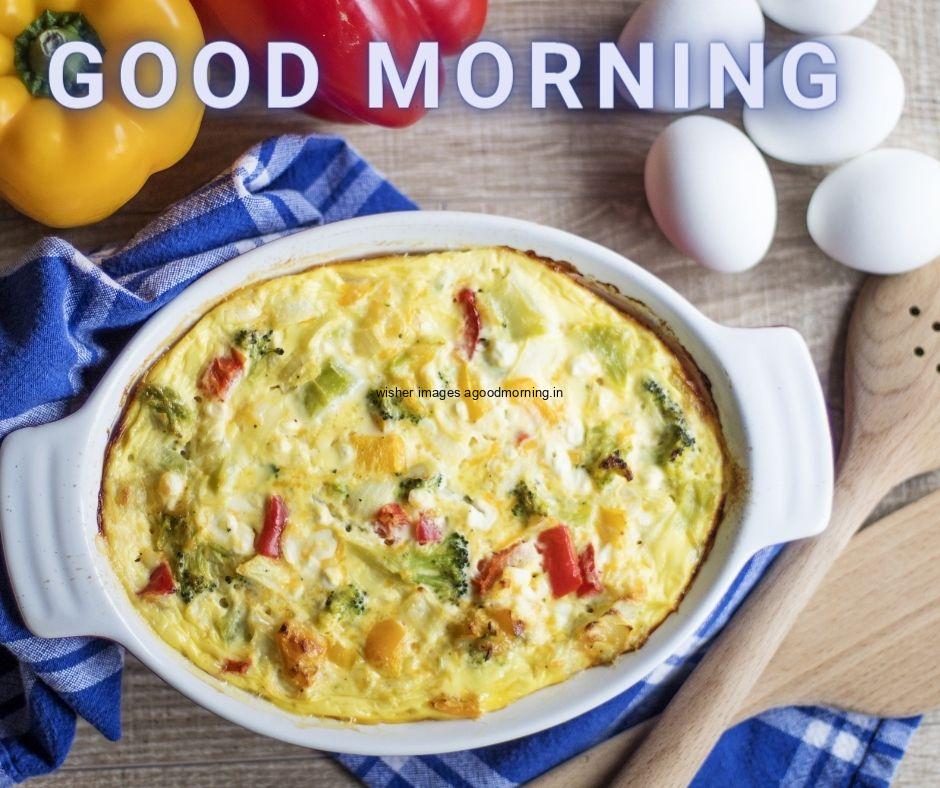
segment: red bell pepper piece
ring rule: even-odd
[[[267,501],[263,526],[255,541],[256,552],[260,555],[276,559],[281,557],[281,539],[289,514],[287,506],[283,499],[277,495],[271,495]]]
[[[419,87],[410,106],[399,109],[387,87],[383,109],[371,109],[368,102],[369,42],[387,42],[399,69],[408,72],[420,42],[437,41],[443,56],[458,54],[479,36],[486,18],[488,0],[409,0],[405,2],[381,2],[373,0],[192,0],[209,40],[233,41],[243,48],[252,64],[252,73],[261,85],[267,60],[267,43],[274,41],[294,42],[310,48],[317,60],[320,78],[316,96],[304,109],[312,114],[332,120],[370,123],[392,127],[402,127],[417,122],[426,112]],[[285,95],[294,95],[304,82],[297,58],[287,57],[284,61]]]
[[[164,560],[152,570],[147,583],[138,593],[138,595],[167,595],[172,594],[176,590],[174,580],[169,566]]]
[[[440,525],[434,517],[433,514],[422,512],[419,517],[415,529],[415,534],[418,544],[421,545],[440,542],[442,538],[442,531]]]
[[[581,583],[577,590],[578,597],[582,597],[599,593],[604,590],[596,567],[595,556],[595,552],[593,544],[589,544],[581,553],[578,560],[581,574]]]
[[[373,519],[373,525],[376,532],[387,544],[398,540],[403,532],[411,523],[409,516],[398,503],[389,503],[380,508],[376,513]]]
[[[244,661],[227,659],[223,662],[222,671],[226,673],[245,674],[251,665],[251,660],[242,660]]]
[[[457,293],[457,302],[462,306],[464,313],[464,346],[468,359],[472,359],[479,341],[482,325],[481,317],[477,306],[475,292],[467,287]]]
[[[496,552],[487,558],[480,560],[477,567],[478,573],[473,582],[479,594],[484,595],[499,581],[513,553],[520,543],[516,542],[508,547]]]
[[[538,548],[542,554],[543,566],[548,575],[554,597],[559,598],[578,590],[582,583],[582,575],[569,530],[566,526],[560,525],[539,533]]]
[[[215,358],[204,371],[198,383],[198,388],[211,398],[222,400],[226,399],[231,389],[244,373],[245,359],[243,355],[233,348],[228,355]]]

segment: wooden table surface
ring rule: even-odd
[[[670,118],[620,111],[529,109],[527,48],[531,40],[566,40],[583,49],[586,67],[579,88],[588,107],[595,103],[593,53],[599,40],[614,40],[636,3],[623,0],[492,0],[487,36],[511,48],[516,66],[517,87],[512,100],[499,110],[484,112],[466,108],[447,81],[441,108],[411,129],[396,132],[366,127],[336,127],[296,113],[265,111],[256,97],[236,111],[209,116],[195,147],[182,164],[153,178],[141,194],[117,215],[98,225],[62,234],[84,251],[130,237],[163,209],[224,169],[241,151],[264,137],[289,131],[342,133],[374,164],[423,207],[482,211],[531,219],[578,233],[635,259],[683,293],[712,318],[734,325],[788,324],[807,338],[828,397],[837,432],[841,413],[841,352],[848,310],[862,277],[832,262],[813,246],[804,226],[807,201],[826,170],[772,164],[781,209],[776,239],[768,258],[754,271],[731,277],[705,272],[671,248],[655,227],[643,195],[642,172],[646,149]],[[124,686],[124,740],[110,744],[81,722],[74,749],[63,769],[42,784],[147,785],[153,783],[219,785],[298,783],[334,785],[350,778],[327,757],[247,733],[198,708],[129,657]],[[899,61],[908,89],[905,115],[889,143],[940,155],[940,0],[883,0],[861,32],[885,48]],[[940,784],[940,714],[929,715],[900,770],[898,785]],[[0,271],[13,264],[46,230],[5,208],[0,208]],[[891,494],[881,511],[896,507],[940,485],[936,474],[913,481]],[[776,52],[794,36],[771,25],[767,39]],[[739,110],[729,110],[724,116],[739,124]]]

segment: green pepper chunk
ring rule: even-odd
[[[626,381],[629,369],[630,348],[627,338],[623,332],[612,326],[594,326],[587,329],[585,333],[586,344],[596,355],[604,368],[605,372],[614,383],[622,386]]]
[[[331,401],[344,394],[352,387],[354,380],[351,375],[340,367],[333,361],[329,359],[324,365],[315,379],[307,384],[304,390],[304,404],[309,416],[314,416],[324,409]]]
[[[547,325],[543,314],[527,295],[513,282],[505,278],[495,284],[490,294],[513,340],[518,341],[543,334],[547,331]]]

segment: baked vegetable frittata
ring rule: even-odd
[[[559,266],[502,247],[332,264],[247,286],[212,309],[151,367],[134,390],[106,461],[101,509],[102,543],[134,606],[164,640],[203,670],[296,713],[374,723],[477,716],[638,647],[678,604],[708,549],[732,477],[718,422],[707,394],[654,331],[611,305]]]

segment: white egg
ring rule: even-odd
[[[645,175],[646,195],[655,219],[665,235],[680,250],[706,267],[723,272],[738,272],[753,267],[765,256],[774,235],[777,212],[776,196],[769,168],[760,153],[742,132],[728,123],[707,116],[693,116],[676,121],[663,131],[654,142],[646,160]]]
[[[905,93],[903,77],[895,62],[884,50],[869,41],[851,36],[837,36],[817,39],[831,48],[836,58],[835,65],[823,65],[815,54],[802,57],[797,68],[797,83],[803,96],[819,96],[820,87],[809,82],[813,75],[836,74],[837,100],[827,108],[809,110],[796,107],[784,93],[782,79],[785,53],[776,58],[765,70],[765,107],[761,109],[746,108],[744,112],[745,129],[755,143],[770,156],[794,164],[821,165],[838,163],[862,154],[878,146],[894,129],[902,113]]]
[[[782,26],[794,31],[808,35],[830,35],[846,33],[860,25],[874,10],[877,0],[758,0],[764,12],[768,17]]]
[[[713,42],[724,42],[747,75],[749,60],[749,44],[763,42],[765,29],[764,18],[756,0],[646,0],[631,16],[618,41],[618,47],[634,72],[638,74],[639,44],[645,42],[654,43],[654,110],[666,112],[676,112],[675,89],[675,64],[674,43],[683,41],[689,44],[689,110],[701,109],[709,104],[709,45]],[[724,88],[726,95],[733,87],[729,78]]]
[[[940,161],[920,152],[900,149],[883,149],[869,153],[846,164],[833,172],[819,185],[810,202],[807,219],[809,232],[816,244],[831,257],[854,269],[877,274],[897,274],[922,266],[940,255]]]

